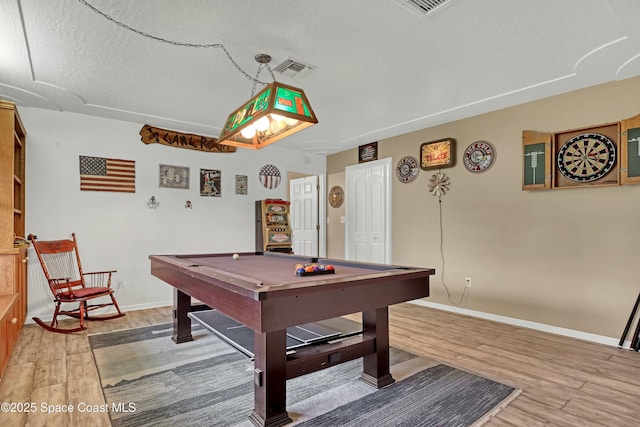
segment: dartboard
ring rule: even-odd
[[[558,169],[563,176],[573,181],[580,182],[591,182],[599,179],[606,175],[614,166],[616,161],[616,148],[614,142],[609,138],[601,134],[593,133],[585,133],[576,136],[568,140],[560,149],[557,156],[557,165]]]

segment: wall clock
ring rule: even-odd
[[[401,159],[398,163],[396,169],[396,175],[399,181],[403,183],[408,183],[414,180],[417,176],[419,172],[419,167],[417,159],[411,156],[406,156]]]
[[[597,133],[585,133],[574,136],[567,141],[559,148],[557,158],[557,167],[559,172],[565,177],[573,181],[586,183],[595,181],[605,176],[614,166],[616,162],[616,144],[607,136]]]
[[[476,141],[471,144],[464,150],[463,157],[463,162],[467,170],[471,172],[482,172],[488,169],[494,163],[496,151],[494,147],[489,143],[485,141]]]
[[[342,204],[344,200],[344,193],[343,189],[339,186],[333,186],[330,191],[328,197],[330,205],[334,208],[338,208],[343,205]]]

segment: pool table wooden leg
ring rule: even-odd
[[[264,333],[254,332],[254,409],[249,418],[252,423],[257,426],[268,426],[272,427],[281,426],[292,421],[286,410],[286,329]]]
[[[193,341],[191,326],[191,320],[188,316],[191,304],[191,298],[189,295],[182,292],[175,287],[173,290],[173,331],[172,340],[177,344],[190,341]]]
[[[375,344],[375,353],[363,357],[363,371],[361,379],[367,383],[377,388],[384,387],[395,382],[390,372],[389,344],[388,306],[376,309],[362,312],[363,335],[373,335],[376,337]]]

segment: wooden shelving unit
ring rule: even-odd
[[[25,215],[26,211],[25,188],[26,132],[15,105],[5,101],[0,101],[0,378],[2,375],[26,318],[27,306],[27,256],[28,244],[25,239]]]

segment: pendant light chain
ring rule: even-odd
[[[254,85],[254,90],[257,83],[264,85],[270,84],[269,83],[258,80],[257,75],[255,78],[251,76],[240,67],[238,63],[234,60],[229,52],[224,45],[220,43],[200,44],[196,44],[183,42],[173,41],[149,34],[140,30],[135,29],[124,23],[117,20],[88,3],[86,0],[78,0],[79,2],[106,19],[125,29],[147,38],[157,41],[177,46],[197,48],[211,48],[222,49],[231,63],[235,66],[235,68],[249,80],[252,80]],[[270,66],[267,67],[273,78],[273,73]]]

